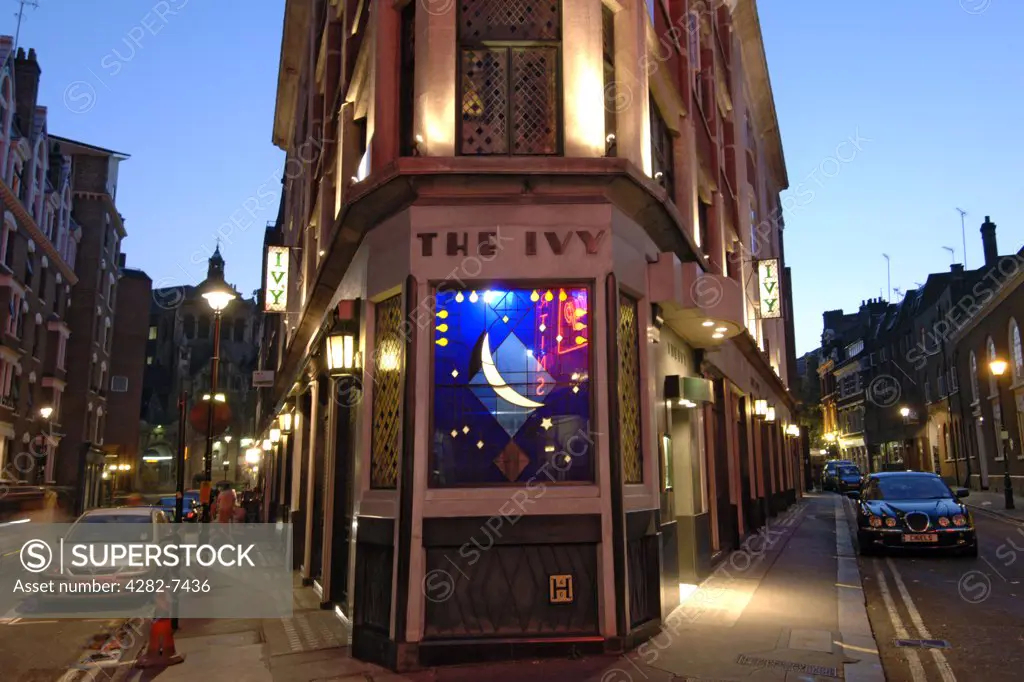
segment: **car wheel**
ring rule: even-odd
[[[977,543],[976,543],[960,551],[960,556],[967,558],[978,558],[978,547]]]
[[[878,551],[874,543],[867,539],[864,535],[858,534],[857,540],[859,553],[862,556],[874,556],[878,554]]]

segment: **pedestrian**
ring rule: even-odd
[[[216,519],[218,523],[230,523],[234,521],[234,511],[236,504],[236,492],[229,487],[219,493],[216,500],[217,510]]]

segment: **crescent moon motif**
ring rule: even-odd
[[[489,345],[489,336],[485,333],[481,347],[480,356],[483,374],[488,383],[499,397],[516,406],[531,409],[540,408],[544,403],[534,401],[520,394],[507,384],[499,372],[494,362]]]

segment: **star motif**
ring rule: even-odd
[[[453,429],[451,432],[451,434],[452,438],[458,437],[457,436],[458,432],[457,431]]]
[[[542,418],[541,427],[547,430],[551,429],[553,427],[552,418]]]
[[[458,369],[453,369],[451,373],[451,375],[453,378],[457,378],[458,374],[459,374],[457,370]]]
[[[478,441],[477,444],[476,443],[478,449],[482,449],[484,445],[483,441],[481,440],[482,441]]]
[[[464,426],[462,430],[464,434],[468,434],[469,430],[470,430],[468,426]]]

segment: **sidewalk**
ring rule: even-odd
[[[966,505],[974,509],[1018,522],[1024,522],[1024,496],[1015,495],[1015,509],[1009,510],[1005,509],[1005,498],[1002,492],[983,491],[971,490],[969,495],[964,501]]]
[[[673,680],[735,680],[772,681],[844,679],[849,681],[884,682],[884,678],[867,617],[856,556],[852,546],[845,501],[838,495],[811,494],[749,539],[669,616],[658,636],[625,655],[449,667],[401,675],[349,658],[349,630],[332,612],[319,610],[313,590],[296,585],[294,619],[245,621],[183,621],[175,637],[178,652],[186,655],[184,663],[162,670],[145,671],[121,667],[116,680],[174,682],[212,676],[248,682],[516,682],[529,678],[533,682],[666,682]]]

